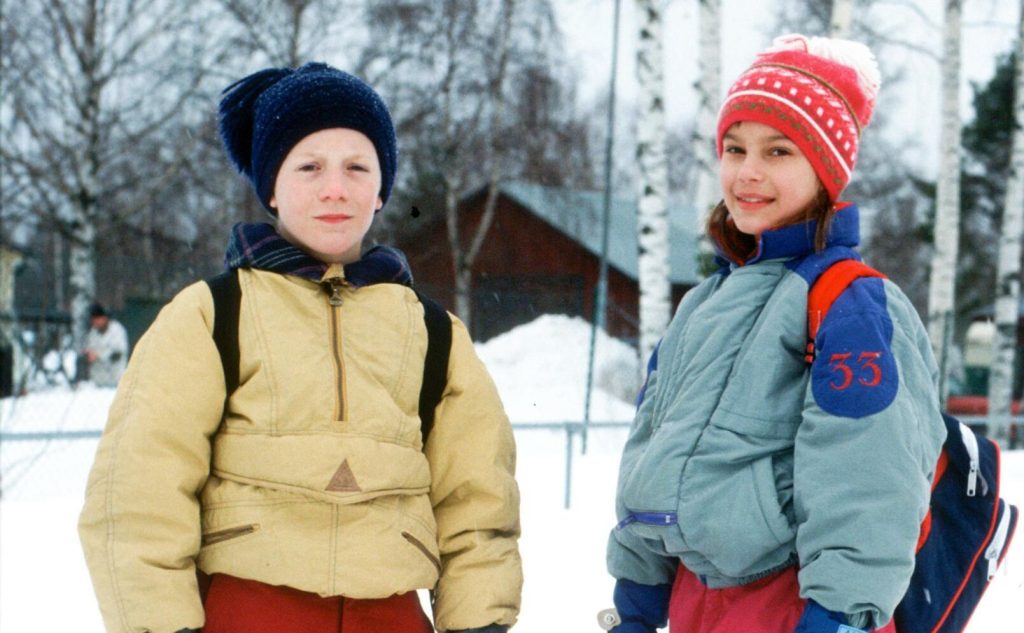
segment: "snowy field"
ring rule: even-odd
[[[605,539],[614,522],[613,499],[618,457],[626,435],[625,429],[598,428],[590,431],[587,454],[580,455],[579,437],[575,437],[572,465],[571,509],[563,509],[566,472],[566,431],[521,425],[582,419],[589,326],[580,320],[547,316],[478,347],[497,382],[511,419],[517,423],[518,477],[522,494],[522,551],[526,579],[518,633],[597,632],[595,612],[609,605],[612,583],[604,571]],[[4,492],[0,505],[0,630],[4,633],[58,632],[100,633],[103,629],[78,542],[75,525],[96,440],[4,443],[0,448]],[[78,391],[54,390],[0,403],[0,428],[7,431],[102,429],[113,391],[82,386]],[[592,421],[628,421],[638,373],[629,347],[601,336],[594,370],[598,389],[592,399]],[[971,633],[1020,632],[1024,594],[1024,537],[1019,537],[967,630]],[[1024,508],[1024,450],[1003,454],[1003,495]]]

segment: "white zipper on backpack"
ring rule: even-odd
[[[1003,515],[989,548],[986,550],[985,557],[988,561],[988,579],[990,582],[996,574],[998,563],[1007,539],[1011,517],[1011,508],[1004,506]]]
[[[978,441],[972,430],[961,422],[959,424],[962,440],[969,457],[969,468],[967,488],[967,496],[972,497],[976,495],[976,487],[980,464]]]

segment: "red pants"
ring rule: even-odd
[[[799,587],[796,567],[791,567],[771,576],[743,586],[718,589],[709,589],[692,573],[680,564],[673,587],[669,607],[670,632],[699,633],[793,633],[803,611],[806,600],[799,597]],[[876,633],[897,633],[892,622],[884,627],[876,629]]]
[[[433,633],[433,628],[420,606],[416,591],[380,599],[325,598],[288,587],[275,586],[222,574],[213,574],[203,602],[207,621],[202,629],[204,633],[341,633]]]

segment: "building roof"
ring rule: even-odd
[[[512,181],[502,185],[501,192],[558,230],[583,246],[596,257],[600,257],[602,232],[603,192],[581,191],[538,185],[521,181]],[[697,249],[695,212],[691,206],[669,203],[670,234],[669,247],[670,279],[673,284],[695,285],[699,281],[697,273]],[[633,280],[638,280],[637,226],[636,215],[637,204],[636,198],[614,197],[610,207],[608,263]]]

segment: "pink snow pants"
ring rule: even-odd
[[[673,586],[669,608],[669,633],[793,633],[803,611],[806,600],[800,598],[796,567],[790,567],[776,574],[743,586],[718,589],[708,589],[696,576],[680,564]],[[895,625],[891,622],[883,628],[875,629],[876,633],[897,633]]]

